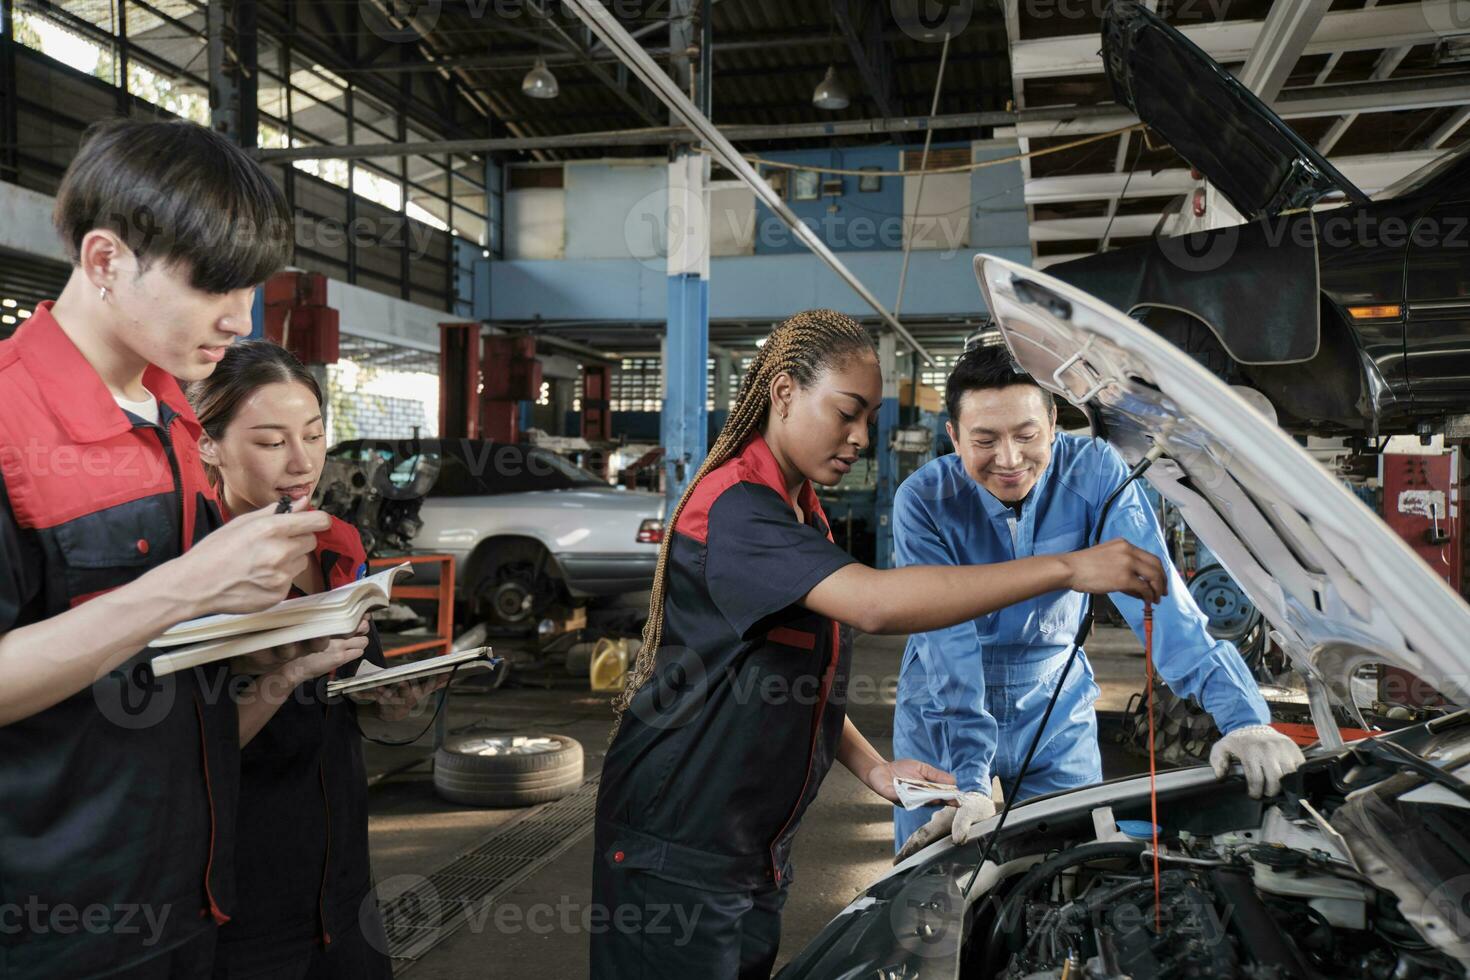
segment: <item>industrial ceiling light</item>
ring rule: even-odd
[[[829,66],[825,75],[814,91],[812,100],[813,106],[826,110],[839,110],[847,108],[850,103],[850,97],[845,87],[835,73],[835,64]]]
[[[534,65],[524,77],[521,87],[523,93],[530,97],[540,99],[555,99],[559,93],[559,86],[556,78],[546,65],[543,58],[538,57]]]

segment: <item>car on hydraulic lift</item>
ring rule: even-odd
[[[978,256],[974,264],[988,303],[1018,364],[1048,388],[1088,413],[1097,432],[1134,465],[1156,447],[1164,451],[1145,476],[1218,556],[1268,621],[1302,679],[1320,740],[1275,798],[1251,800],[1238,766],[1219,783],[1207,766],[1158,772],[1154,817],[1149,776],[1131,777],[1026,800],[981,825],[978,839],[959,847],[946,838],[910,857],[857,898],[784,968],[779,978],[923,978],[1377,977],[1462,978],[1470,964],[1470,711],[1448,707],[1425,711],[1369,738],[1343,742],[1341,723],[1367,728],[1380,716],[1353,696],[1355,678],[1384,664],[1404,669],[1438,688],[1452,706],[1470,700],[1470,607],[1298,444],[1222,381],[1136,320],[1056,278],[998,258]],[[1154,821],[1161,829],[1157,907],[1151,850]]]
[[[533,628],[553,604],[649,590],[663,533],[663,496],[611,486],[604,479],[547,450],[533,446],[474,439],[424,439],[346,440],[331,448],[328,460],[362,464],[381,460],[387,464],[382,495],[392,496],[396,488],[421,499],[411,540],[414,551],[449,554],[456,558],[456,594],[477,618],[494,627],[515,631]]]
[[[1114,95],[1215,187],[1245,219],[1244,224],[1170,237],[1053,265],[1047,270],[1141,320],[1230,382],[1259,390],[1272,404],[1283,427],[1295,433],[1347,437],[1361,443],[1380,435],[1442,431],[1449,416],[1463,414],[1470,403],[1470,141],[1369,198],[1225,69],[1159,16],[1133,0],[1118,0],[1103,17],[1102,55]]]

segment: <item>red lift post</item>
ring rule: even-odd
[[[442,438],[481,438],[497,442],[514,443],[520,440],[519,411],[521,401],[533,401],[539,396],[543,371],[537,358],[534,336],[479,336],[482,328],[478,322],[441,323],[439,429]]]
[[[281,272],[269,279],[264,288],[264,338],[290,350],[304,365],[322,365],[336,363],[339,358],[339,312],[327,305],[327,278],[319,273],[303,272]]]
[[[586,364],[583,368],[583,391],[581,401],[581,437],[594,446],[605,445],[612,440],[610,397],[611,367],[606,364]],[[608,452],[598,450],[588,462],[596,464],[589,467],[595,470],[604,478],[608,476]]]
[[[1383,517],[1390,527],[1459,593],[1464,594],[1463,520],[1459,493],[1461,474],[1460,449],[1438,454],[1384,454],[1381,458],[1380,484],[1383,492]],[[1400,668],[1382,667],[1379,679],[1380,696],[1385,702],[1424,706],[1444,704],[1443,698],[1428,685]]]

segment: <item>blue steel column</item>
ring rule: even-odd
[[[673,510],[707,451],[706,384],[709,306],[708,198],[707,194],[708,158],[687,145],[679,145],[669,164],[668,194],[665,222],[667,258],[667,320],[663,362],[664,396],[661,423],[668,516]],[[683,91],[693,90],[693,98],[706,114],[710,111],[710,0],[701,0],[700,60],[696,67],[687,54],[696,41],[695,0],[671,0],[669,10],[670,73]],[[671,124],[679,124],[671,112]]]
[[[482,247],[454,236],[451,240],[454,269],[454,282],[453,313],[456,318],[468,318],[473,315],[475,286],[475,266],[477,261],[489,261],[481,258],[484,251]]]
[[[251,315],[251,331],[249,335],[250,339],[260,339],[264,337],[264,285],[255,287]]]
[[[896,334],[885,330],[879,337],[879,361],[883,380],[882,399],[879,411],[875,448],[875,456],[878,471],[875,503],[876,527],[876,568],[885,569],[894,567],[892,519],[894,497],[897,487],[897,456],[890,448],[893,433],[899,423],[897,351]]]
[[[706,388],[709,306],[708,228],[704,176],[708,159],[699,153],[680,152],[669,165],[668,205],[665,218],[668,269],[667,292],[667,326],[664,347],[664,396],[661,420],[661,442],[665,450],[665,472],[669,514],[707,453]]]

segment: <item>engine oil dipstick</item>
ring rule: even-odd
[[[1155,750],[1156,737],[1153,689],[1154,685],[1153,656],[1153,611],[1151,602],[1144,601],[1143,612],[1148,725],[1149,733],[1149,767],[1153,881],[1154,886],[1156,934],[1162,934],[1161,882],[1159,850],[1159,821],[1157,805],[1156,782],[1157,772]]]

